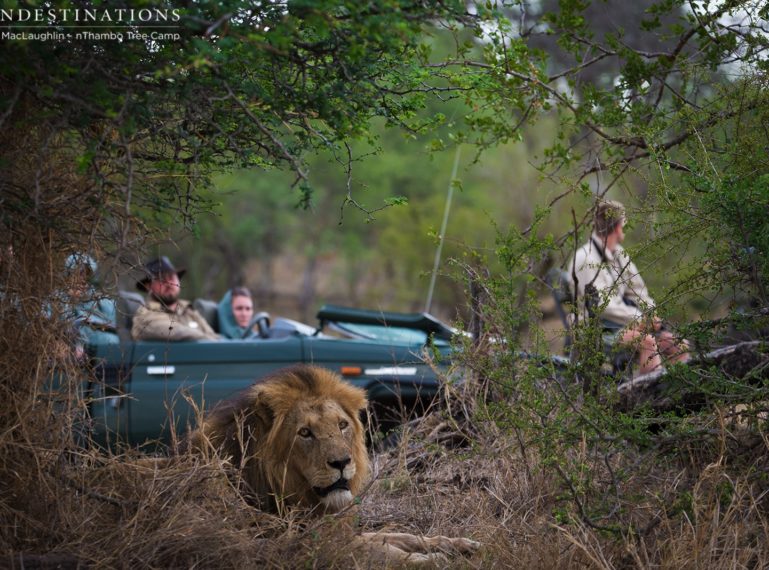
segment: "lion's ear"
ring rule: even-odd
[[[223,402],[215,408],[204,421],[202,426],[191,436],[191,445],[199,450],[208,449],[214,449],[223,457],[229,456],[235,465],[241,464],[244,454],[248,455],[247,450],[253,446],[255,442],[264,437],[270,430],[274,420],[274,413],[267,403],[257,386],[237,397]]]
[[[339,401],[350,416],[358,416],[362,411],[366,410],[368,403],[366,393],[363,389],[350,385],[345,384],[341,389],[342,394]]]

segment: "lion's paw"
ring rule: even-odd
[[[370,550],[374,549],[386,554],[391,559],[398,559],[412,563],[440,562],[448,559],[447,555],[459,554],[464,555],[469,555],[480,549],[481,543],[467,538],[453,538],[440,535],[434,536],[424,536],[407,533],[377,532],[371,532],[360,535],[359,540],[368,545]]]
[[[413,565],[425,565],[443,567],[449,563],[449,558],[445,555],[441,553],[406,553],[405,556],[396,557],[396,561],[404,564]]]
[[[471,539],[465,538],[453,538],[448,540],[450,540],[454,549],[458,552],[462,554],[471,554],[477,551],[482,545],[480,542]]]

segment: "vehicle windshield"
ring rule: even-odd
[[[353,337],[384,342],[414,345],[424,345],[427,341],[427,333],[411,328],[336,322],[331,324],[333,329]]]

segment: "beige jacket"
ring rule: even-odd
[[[576,275],[576,290],[581,318],[587,318],[587,313],[584,303],[586,285],[593,283],[599,296],[597,309],[606,303],[600,315],[601,318],[623,325],[639,319],[653,309],[655,304],[635,265],[620,245],[614,252],[604,250],[602,239],[593,233],[590,240],[577,251],[568,270],[572,291],[574,293]],[[629,300],[638,306],[627,304],[625,300]]]
[[[185,341],[200,340],[216,340],[220,338],[214,331],[208,323],[191,305],[189,301],[180,300],[174,311],[168,311],[161,303],[154,301],[148,301],[146,305],[138,309],[134,317],[131,333],[134,340]]]

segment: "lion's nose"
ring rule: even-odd
[[[351,462],[351,457],[346,457],[341,459],[331,460],[328,461],[329,466],[330,466],[341,471],[343,471],[346,466]]]

